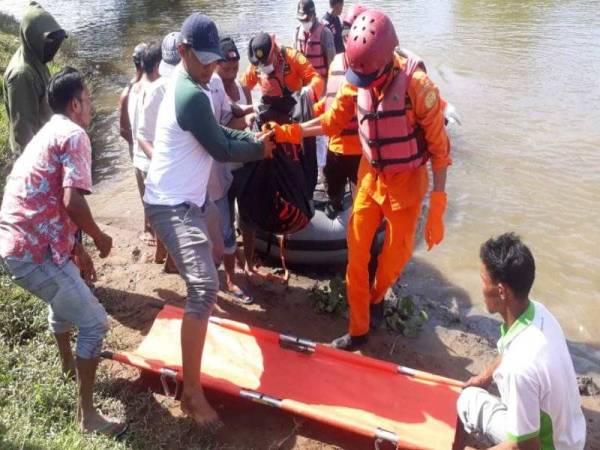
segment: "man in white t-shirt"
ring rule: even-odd
[[[144,77],[144,81],[139,109],[139,125],[135,136],[141,153],[140,158],[143,162],[145,169],[142,173],[145,180],[152,155],[154,144],[157,119],[160,106],[165,93],[167,82],[180,60],[177,47],[180,36],[180,32],[171,32],[164,37],[160,49],[154,44],[147,51],[147,73]],[[176,273],[177,270],[172,259],[168,257],[166,249],[161,242],[157,240],[154,261],[158,263],[165,264],[164,268],[166,273]]]
[[[143,125],[145,118],[144,107],[147,102],[148,92],[159,77],[158,72],[158,65],[161,59],[160,48],[155,44],[149,44],[142,54],[142,67],[143,73],[135,97],[131,98],[129,106],[130,108],[131,126],[133,141],[133,163],[140,193],[142,199],[145,192],[144,181],[147,174],[150,162],[150,156],[140,141],[139,136],[140,129]],[[153,246],[156,244],[153,232],[145,214],[144,217],[144,232],[140,234],[140,239],[148,245]]]
[[[530,251],[514,233],[507,233],[483,243],[480,252],[483,295],[489,312],[502,314],[501,336],[498,342],[499,358],[480,374],[468,380],[457,404],[458,413],[466,431],[493,443],[493,449],[577,450],[585,448],[586,424],[581,408],[579,392],[573,365],[562,329],[554,317],[542,304],[529,299],[529,293],[535,277],[535,261]],[[500,398],[491,395],[485,390],[493,380],[496,384],[500,393]]]

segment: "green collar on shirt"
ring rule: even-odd
[[[533,302],[529,301],[529,304],[527,308],[516,320],[507,331],[506,323],[501,324],[500,328],[500,332],[501,336],[499,342],[499,348],[505,349],[508,344],[519,334],[531,324],[533,320],[535,313],[535,307]]]

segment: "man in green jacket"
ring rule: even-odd
[[[67,34],[58,24],[54,18],[38,4],[32,1],[26,9],[20,27],[20,33],[21,45],[10,61],[4,75],[3,96],[10,124],[9,129],[9,140],[12,152],[15,157],[19,156],[31,139],[51,117],[52,113],[48,103],[46,92],[50,77],[50,73],[46,64],[52,61]]]

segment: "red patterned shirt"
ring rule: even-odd
[[[41,263],[50,248],[53,263],[60,265],[69,259],[73,248],[77,227],[69,217],[63,205],[63,189],[67,187],[81,189],[87,193],[91,192],[92,183],[91,172],[91,143],[85,130],[65,116],[57,114],[35,135],[15,164],[8,178],[0,211],[0,256],[5,257],[9,256],[24,261]]]

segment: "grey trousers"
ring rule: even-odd
[[[207,202],[203,208],[191,203],[184,203],[173,206],[156,205],[144,204],[146,214],[153,228],[173,259],[181,276],[186,283],[187,297],[185,312],[203,320],[209,317],[216,301],[219,283],[215,260],[222,256],[223,246],[219,223],[219,213],[213,203]]]
[[[490,394],[484,389],[476,387],[468,387],[462,391],[457,403],[457,409],[458,415],[463,424],[466,432],[475,434],[479,439],[488,441],[487,443],[494,445],[507,440],[506,423],[506,415],[507,409],[506,405],[502,403],[500,399]]]

